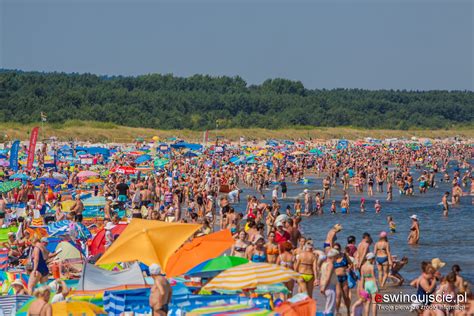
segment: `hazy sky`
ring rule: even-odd
[[[261,0],[179,1],[45,0],[0,0],[0,68],[45,71],[84,72],[113,75],[134,75],[150,73],[171,73],[181,76],[200,74],[240,76],[249,83],[260,83],[268,78],[282,77],[301,81],[309,88],[428,89],[474,89],[474,8],[473,1],[384,0],[364,1],[277,1]]]

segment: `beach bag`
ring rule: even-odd
[[[348,280],[348,287],[351,289],[357,286],[357,283],[358,277],[354,271],[353,270],[349,270],[348,274],[347,272]]]

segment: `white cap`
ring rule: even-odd
[[[149,266],[150,275],[160,275],[161,273],[161,268],[158,264],[154,263]]]
[[[113,197],[112,196],[108,196],[107,199],[108,200],[113,201]]]
[[[375,254],[371,252],[369,252],[368,254],[367,252],[366,258],[367,260],[371,260],[371,259],[375,258]]]
[[[418,220],[417,215],[413,214],[415,215],[410,216],[411,219]]]
[[[304,193],[308,193],[308,189],[304,189]]]

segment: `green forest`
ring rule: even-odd
[[[162,129],[179,129],[186,128],[196,130],[219,128],[259,127],[272,129],[288,127],[311,126],[325,127],[348,126],[363,128],[409,129],[414,128],[436,129],[464,125],[472,126],[474,118],[474,91],[424,91],[341,89],[307,89],[301,82],[282,79],[269,79],[258,85],[249,85],[241,77],[213,77],[205,75],[196,75],[186,78],[171,75],[151,74],[134,77],[120,76],[101,76],[90,74],[45,73],[2,70],[0,74],[0,122],[30,123],[39,121],[41,112],[46,113],[48,122],[61,123],[70,120],[82,120],[108,122],[126,126]]]

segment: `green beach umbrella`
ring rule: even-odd
[[[190,276],[203,277],[211,277],[216,275],[220,272],[236,266],[237,266],[250,262],[245,258],[238,257],[232,256],[223,256],[208,260],[196,266],[187,272],[186,275]]]
[[[8,181],[0,183],[0,193],[6,193],[12,190],[21,186],[21,182],[19,181]]]
[[[14,226],[10,226],[5,228],[0,228],[0,243],[2,243],[8,241],[8,233],[12,232],[15,233],[18,231],[18,227]]]

